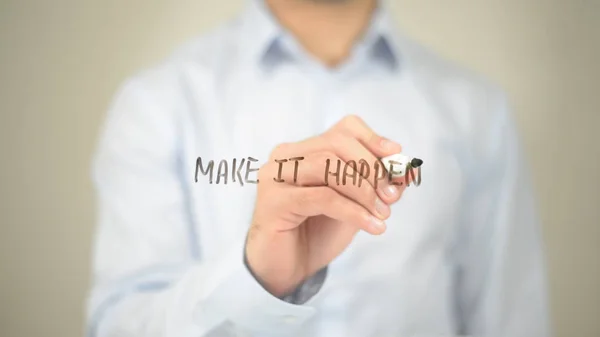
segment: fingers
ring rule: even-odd
[[[344,223],[350,223],[372,234],[379,234],[386,230],[383,221],[390,216],[389,204],[398,201],[407,184],[396,178],[396,185],[389,181],[387,169],[379,159],[402,151],[401,146],[377,134],[358,116],[347,116],[328,131],[320,135],[295,143],[286,143],[278,145],[271,154],[269,163],[260,169],[259,175],[267,177],[268,182],[282,184],[278,187],[287,191],[273,200],[276,204],[285,203],[280,209],[293,209],[296,215],[303,217],[322,215],[338,220]]]
[[[378,158],[401,152],[402,149],[400,145],[385,138],[378,135],[365,124],[359,117],[353,116],[347,116],[324,134],[291,144],[282,144],[272,153],[275,154],[289,156],[302,156],[308,153],[327,151],[332,151],[346,161],[363,159],[373,164]]]
[[[328,187],[321,186],[319,187],[295,188],[290,188],[288,193],[286,193],[285,207],[290,207],[295,213],[304,217],[308,217],[320,215],[324,215],[333,219],[356,226],[361,229],[371,234],[377,235],[383,233],[386,227],[385,223],[380,219],[374,216],[363,207]]]
[[[330,129],[323,134],[297,143],[285,143],[278,145],[271,155],[285,158],[289,157],[306,155],[308,153],[319,152],[340,146],[339,143],[350,138],[355,140],[363,146],[359,148],[366,150],[356,149],[353,160],[359,160],[356,158],[363,158],[370,161],[371,159],[382,157],[401,152],[402,149],[400,145],[377,134],[358,116],[350,115],[345,117]],[[371,154],[367,159],[365,151]],[[352,156],[352,152],[346,153]],[[364,157],[359,156],[364,155]]]
[[[355,138],[363,144],[366,148],[377,156],[381,157],[401,152],[402,149],[400,145],[379,135],[375,132],[359,117],[355,115],[348,115],[335,125],[330,131],[343,133]]]
[[[401,151],[401,146],[375,134],[359,117],[350,116],[345,118],[330,130],[319,136],[309,138],[298,143],[284,144],[279,145],[272,153],[271,159],[281,158],[304,157],[312,153],[331,152],[346,162],[354,161],[361,175],[376,189],[380,198],[388,203],[393,203],[400,198],[402,188],[389,183],[386,169],[377,156],[384,156]]]
[[[307,156],[302,161],[273,163],[262,168],[273,176],[272,180],[277,183],[307,187],[327,186],[349,199],[356,202],[380,219],[387,219],[390,215],[390,208],[379,196],[377,192],[371,184],[362,180],[356,165],[348,165],[340,158],[330,152],[322,152]],[[332,171],[337,171],[335,176],[328,173]],[[329,176],[325,176],[326,172]],[[337,166],[339,162],[339,169]]]
[[[400,153],[402,149],[400,145],[386,138],[379,135],[374,131],[359,117],[355,115],[348,115],[335,125],[329,132],[345,134],[357,140],[370,152],[377,157],[375,160],[379,161],[379,168],[378,172],[373,173],[373,184],[381,198],[389,202],[394,202],[399,199],[405,187],[404,184],[390,182],[387,173],[387,169],[384,164],[378,159],[392,154]]]

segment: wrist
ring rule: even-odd
[[[264,233],[253,235],[251,238],[249,233],[244,250],[244,262],[246,267],[258,283],[266,290],[274,296],[281,299],[290,294],[303,282],[305,275],[297,268],[298,264],[291,259],[282,258],[284,255],[278,245],[268,243],[276,240],[273,236],[270,241],[263,235]]]

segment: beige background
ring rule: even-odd
[[[88,280],[91,241],[94,225],[93,196],[89,180],[89,162],[99,124],[109,101],[119,83],[128,75],[161,59],[180,43],[231,16],[241,8],[242,1],[172,0],[38,0],[0,0],[0,223],[0,336],[81,336],[83,329],[83,302]],[[527,149],[532,161],[544,226],[550,269],[552,307],[554,326],[558,336],[600,336],[600,232],[598,224],[600,217],[600,138],[597,133],[600,122],[598,79],[600,75],[600,0],[564,0],[457,0],[451,1],[403,0],[394,2],[392,7],[404,30],[441,53],[487,75],[505,87],[512,96]],[[565,160],[578,160],[579,164],[565,173]]]

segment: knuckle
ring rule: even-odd
[[[346,127],[350,127],[361,124],[363,122],[362,118],[355,114],[351,114],[344,117],[341,122],[341,125]]]
[[[339,130],[335,127],[333,127],[322,134],[322,138],[323,138],[325,142],[329,143],[331,139],[331,138],[335,137],[336,134],[339,134]]]
[[[280,143],[275,147],[271,153],[271,155],[270,159],[278,158],[280,157],[289,151],[290,146],[291,148],[291,143]]]

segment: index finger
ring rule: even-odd
[[[338,131],[357,139],[370,151],[377,156],[382,157],[401,152],[402,148],[399,144],[379,135],[366,124],[360,116],[352,115],[348,115],[335,125],[330,131]]]

